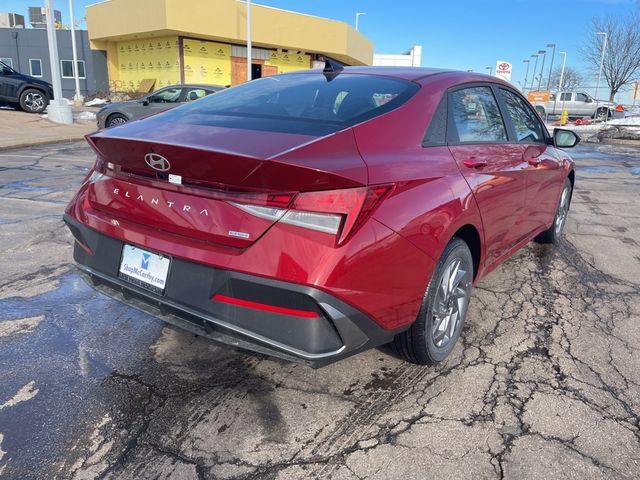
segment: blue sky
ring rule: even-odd
[[[470,69],[485,72],[485,66],[494,66],[497,59],[510,61],[514,66],[513,83],[524,80],[525,66],[521,61],[551,43],[557,43],[557,51],[567,51],[567,64],[581,70],[586,69],[579,56],[579,49],[592,17],[605,14],[624,15],[633,10],[640,10],[640,0],[453,0],[447,1],[413,0],[257,0],[258,3],[354,23],[356,12],[366,12],[365,16],[360,17],[360,31],[373,41],[376,53],[400,53],[415,44],[423,45],[423,65],[464,70]],[[0,0],[0,11],[26,12],[27,6],[40,4],[43,0]],[[84,7],[96,0],[75,0],[76,19],[84,18]],[[64,22],[68,22],[68,0],[54,0],[55,8],[62,11]],[[556,55],[556,67],[562,56]],[[546,72],[550,60],[548,54]]]

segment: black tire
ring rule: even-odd
[[[416,320],[410,328],[400,333],[394,338],[393,345],[396,351],[405,359],[413,363],[424,365],[436,364],[444,360],[451,352],[456,344],[464,325],[470,297],[474,272],[473,259],[469,248],[464,241],[458,238],[453,238],[445,249],[435,269],[424,296],[421,307]],[[453,287],[449,288],[449,297],[444,292],[443,286],[450,283],[452,272],[454,282],[458,275],[450,269],[455,269],[456,262],[459,264],[458,272],[463,272]],[[447,310],[449,319],[447,326],[443,326],[443,320],[436,317],[447,317]],[[440,303],[440,314],[436,307]],[[454,319],[454,311],[458,312]],[[461,292],[455,293],[459,288]]]
[[[612,116],[611,109],[602,107],[601,107],[597,109],[592,118],[602,120],[606,120],[611,118]]]
[[[535,239],[536,242],[546,244],[557,244],[561,239],[564,227],[569,210],[572,194],[572,188],[571,181],[567,178],[565,181],[552,224],[549,229],[538,235]]]
[[[105,122],[105,127],[108,128],[117,126],[128,122],[130,120],[124,115],[119,113],[115,113],[108,116]]]
[[[44,112],[49,102],[46,94],[40,90],[32,88],[27,88],[20,94],[19,101],[20,109],[28,113],[33,113],[38,114]]]

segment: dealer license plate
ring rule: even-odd
[[[124,245],[119,271],[119,277],[129,282],[158,294],[162,294],[165,290],[168,272],[170,264],[170,258],[165,256],[153,253],[140,248],[129,245]]]

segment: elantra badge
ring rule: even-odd
[[[144,158],[147,165],[154,169],[158,171],[165,172],[170,169],[170,162],[164,157],[158,154],[154,153],[147,153]]]

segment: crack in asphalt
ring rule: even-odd
[[[481,282],[474,291],[465,330],[450,359],[435,368],[406,364],[385,346],[318,370],[218,345],[183,332],[100,295],[82,283],[65,258],[56,255],[25,271],[4,276],[0,289],[0,320],[45,316],[35,330],[0,338],[0,361],[7,366],[10,393],[35,380],[40,391],[37,396],[0,411],[3,456],[0,465],[3,478],[153,478],[242,479],[311,478],[367,479],[408,478],[603,478],[632,479],[640,477],[640,346],[640,285],[629,272],[612,269],[593,245],[624,245],[626,249],[608,252],[610,260],[639,259],[637,199],[623,197],[617,190],[637,185],[624,177],[592,172],[575,194],[566,238],[557,248],[530,244]],[[86,155],[86,163],[75,162],[69,176],[79,182],[91,160],[86,149],[78,144],[61,151],[44,148],[26,162],[0,169],[6,177],[38,185],[37,172],[55,172],[51,157]],[[70,239],[62,226],[28,229],[28,239],[18,245],[51,245],[62,249]],[[65,174],[51,175],[52,188],[69,196],[74,187],[65,183]],[[61,425],[68,429],[56,439],[40,438],[37,433]],[[26,447],[49,454],[32,460],[25,457]],[[38,287],[26,302],[19,296],[34,284]],[[43,207],[49,201],[23,202]],[[637,160],[631,159],[623,167],[632,169]],[[26,226],[27,214],[17,220]]]

